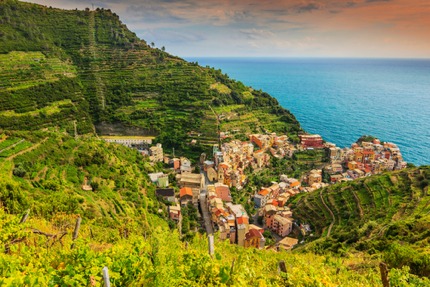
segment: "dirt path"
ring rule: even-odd
[[[0,149],[0,153],[2,152],[10,149],[23,142],[24,141],[26,140],[23,139],[19,141],[18,142],[7,147],[1,150]]]
[[[48,168],[46,165],[42,170],[38,172],[36,176],[35,176],[33,180],[35,181],[39,181],[42,177],[43,175],[43,179],[45,175],[47,170],[48,170]]]

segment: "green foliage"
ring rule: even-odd
[[[91,281],[97,286],[103,286],[102,267],[108,266],[111,286],[287,286],[335,286],[339,285],[356,286],[376,286],[381,285],[377,268],[369,268],[364,274],[350,270],[349,262],[343,263],[339,260],[309,254],[279,253],[244,248],[217,240],[215,246],[215,255],[212,259],[207,253],[207,238],[198,234],[185,247],[177,232],[169,230],[166,223],[143,211],[142,215],[147,217],[149,225],[144,228],[132,220],[122,226],[128,230],[128,237],[117,239],[114,245],[109,243],[114,233],[113,227],[100,229],[92,222],[83,221],[74,249],[70,248],[72,242],[71,235],[73,228],[69,226],[74,222],[75,217],[59,214],[48,222],[31,214],[26,224],[18,224],[19,217],[7,214],[0,208],[0,242],[8,244],[9,253],[0,252],[0,285],[5,286],[89,286]],[[410,275],[406,269],[391,269],[390,274],[398,285],[393,286],[406,286],[405,281],[423,285],[429,282]],[[47,233],[56,234],[68,232],[59,242],[58,238],[49,239],[42,235],[33,233],[30,226]],[[279,260],[285,261],[289,275],[277,273]]]
[[[241,136],[251,132],[271,131],[287,133],[294,137],[301,128],[291,113],[280,107],[277,101],[264,92],[251,90],[241,83],[230,79],[219,70],[201,67],[165,53],[163,49],[152,48],[139,39],[122,24],[117,15],[105,9],[79,11],[75,10],[66,11],[12,0],[1,1],[0,14],[0,65],[3,70],[0,86],[5,87],[0,93],[0,127],[17,130],[32,129],[54,126],[73,134],[74,130],[73,121],[76,120],[78,134],[93,132],[93,124],[99,133],[109,132],[109,128],[121,122],[122,128],[117,132],[153,135],[169,149],[175,148],[191,157],[205,151],[217,140],[216,117],[210,109],[209,104],[229,111],[221,122],[221,130],[238,129]],[[55,107],[55,102],[69,100],[68,104]],[[191,139],[197,140],[197,144],[189,146]]]
[[[411,246],[403,244],[394,243],[388,247],[384,255],[384,259],[391,267],[400,268],[406,266],[412,273],[417,275],[422,276],[430,277],[430,256],[419,252]]]
[[[29,203],[26,197],[25,192],[22,191],[21,187],[17,184],[8,180],[2,180],[0,183],[0,205],[8,212],[13,213],[17,213],[29,207]]]
[[[302,222],[310,223],[321,238],[307,245],[306,249],[320,253],[333,252],[339,254],[345,254],[351,252],[366,252],[373,255],[382,254],[384,259],[393,267],[400,268],[407,266],[412,273],[421,276],[429,276],[430,262],[428,251],[430,221],[429,210],[430,198],[427,194],[428,187],[425,183],[429,178],[429,167],[420,167],[390,173],[386,173],[350,182],[336,184],[325,189],[307,194],[303,194],[293,199],[292,206],[295,217]],[[325,238],[328,227],[333,224],[330,237]],[[335,220],[322,202],[322,198],[335,217]]]
[[[207,236],[191,232],[198,227],[197,209],[191,205],[183,208],[182,239],[175,229],[176,225],[166,222],[166,207],[155,198],[154,188],[146,175],[148,171],[143,158],[137,152],[119,145],[109,144],[91,137],[84,137],[77,140],[64,134],[44,132],[34,133],[8,133],[8,139],[18,138],[33,143],[33,149],[9,159],[0,159],[0,242],[6,252],[0,252],[0,285],[5,286],[20,286],[24,285],[41,286],[88,286],[92,279],[97,286],[102,286],[101,269],[105,266],[109,267],[112,286],[206,286],[210,285],[227,286],[311,286],[326,285],[375,286],[381,284],[375,261],[368,258],[359,262],[354,258],[348,259],[347,245],[333,240],[325,246],[343,255],[347,260],[336,260],[336,255],[328,257],[307,253],[275,253],[271,251],[247,249],[217,239],[213,259],[207,253]],[[390,265],[394,282],[401,287],[408,283],[424,286],[429,281],[409,274],[405,266],[424,269],[426,262],[424,257],[405,249],[395,258],[387,255],[385,259]],[[73,227],[78,213],[83,219],[75,248],[71,249]],[[359,232],[372,235],[379,221],[375,220],[362,226]],[[89,184],[99,183],[95,191],[83,191],[81,187],[86,177]],[[11,176],[15,167],[23,167],[27,172],[23,178]],[[286,262],[288,274],[278,274],[277,268],[280,259]],[[23,224],[18,223],[24,210],[31,209],[29,220]],[[426,228],[426,217],[422,216],[421,225],[414,224],[411,230],[422,230]],[[427,175],[425,170],[421,173],[426,179]],[[266,234],[269,243],[273,240]],[[363,271],[354,271],[357,266]],[[53,238],[42,234],[53,234]],[[188,241],[186,249],[183,241]],[[392,262],[402,262],[398,266]]]

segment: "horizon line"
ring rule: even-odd
[[[280,59],[364,59],[369,59],[369,60],[373,59],[378,60],[376,59],[399,60],[430,60],[430,57],[382,57],[362,56],[364,57],[356,56],[263,56],[236,56],[232,55],[224,56],[193,56],[189,55],[185,56],[181,56],[175,55],[184,59],[189,58],[240,58],[247,59],[251,58]]]

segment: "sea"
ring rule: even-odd
[[[231,78],[238,80],[255,89],[260,89],[275,97],[282,106],[292,112],[300,122],[303,129],[310,133],[320,134],[326,141],[334,143],[340,147],[349,146],[363,135],[372,135],[383,141],[393,142],[399,146],[405,160],[416,165],[430,165],[430,59],[361,59],[319,58],[187,58],[188,61],[198,62],[202,66],[208,66],[220,69]]]

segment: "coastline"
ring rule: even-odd
[[[425,115],[430,113],[430,89],[430,59],[412,59],[322,58],[186,58],[185,59],[198,62],[203,66],[208,65],[220,69],[231,77],[257,89],[262,89],[278,100],[281,106],[291,111],[306,132],[321,134],[326,141],[332,142],[341,147],[347,147],[362,135],[369,134],[386,141],[394,142],[400,146],[407,161],[417,165],[429,164],[427,155],[430,151],[430,143],[426,140],[430,135],[430,126]]]

